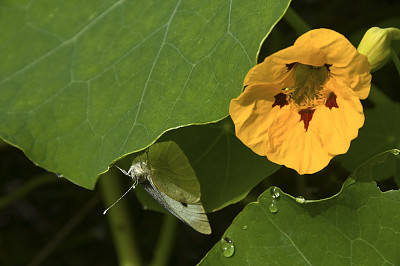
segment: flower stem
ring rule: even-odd
[[[283,18],[295,31],[298,35],[301,35],[306,32],[312,29],[294,10],[290,7],[289,7],[286,12]]]
[[[169,214],[165,214],[160,236],[158,242],[157,246],[155,250],[153,260],[150,266],[161,266],[168,265],[169,260],[173,246],[174,248],[173,242],[175,241],[175,237],[178,226],[177,219],[173,216]]]
[[[400,77],[400,61],[397,54],[396,53],[392,47],[391,50],[391,56],[397,70]]]
[[[117,254],[119,265],[124,266],[130,266],[141,265],[140,253],[139,252],[136,240],[135,233],[131,217],[129,214],[130,212],[125,200],[122,200],[107,212],[106,216],[107,216]],[[110,206],[123,192],[117,177],[112,171],[109,171],[101,177],[99,181],[99,185],[101,194],[106,207]]]
[[[309,196],[306,193],[307,182],[306,181],[306,176],[304,175],[298,175],[296,180],[298,181],[296,182],[297,188],[297,192],[298,196],[303,196],[307,198]]]
[[[395,161],[395,180],[396,184],[400,187],[400,157],[398,156],[396,156]]]
[[[65,224],[47,243],[40,251],[31,261],[27,266],[36,266],[43,265],[47,258],[53,253],[56,248],[60,246],[60,244],[64,243],[67,236],[71,234],[76,227],[90,214],[91,214],[96,207],[100,201],[98,195],[95,195],[83,205]]]
[[[370,100],[376,105],[384,104],[392,102],[392,100],[387,96],[377,87],[373,84],[371,84],[371,89],[368,98]]]

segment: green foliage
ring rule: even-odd
[[[60,261],[73,265],[116,264],[112,244],[120,264],[147,264],[151,261],[174,265],[194,265],[208,252],[200,265],[286,265],[299,264],[362,265],[399,264],[400,202],[398,187],[400,183],[400,159],[395,150],[381,154],[384,150],[400,148],[399,74],[392,62],[373,74],[373,86],[369,97],[364,102],[365,124],[352,142],[348,153],[335,157],[327,168],[314,175],[300,176],[255,154],[237,139],[228,112],[229,102],[241,92],[244,76],[255,63],[256,55],[260,58],[291,45],[299,34],[311,28],[328,27],[344,34],[356,46],[368,26],[399,27],[399,4],[379,1],[366,5],[363,0],[330,2],[294,1],[285,18],[293,30],[283,22],[276,25],[289,6],[290,0],[215,1],[177,0],[90,0],[86,1],[36,0],[0,0],[0,138],[23,151],[29,160],[0,141],[0,193],[6,193],[0,197],[0,233],[5,244],[0,251],[0,260],[8,265],[56,264]],[[152,144],[171,140],[176,142],[188,159],[200,183],[201,201],[210,219],[213,235],[204,237],[171,216],[161,227],[159,213],[143,211],[133,195],[128,194],[103,217],[101,213],[121,196],[131,183],[116,168],[106,172],[112,162],[127,170],[134,159]],[[139,185],[135,191],[140,202],[148,209],[166,212]],[[98,206],[96,193],[81,188],[94,189],[98,176],[103,173],[99,186],[105,206]],[[393,42],[392,56],[397,67],[400,42]],[[265,189],[278,183],[280,195],[272,209],[274,187]],[[48,171],[54,172],[79,186],[74,186],[69,182],[33,165],[31,161]],[[302,204],[292,196],[301,195],[308,199]],[[344,179],[352,173],[336,196]],[[380,155],[357,169],[376,154]],[[363,6],[363,13],[354,7]]]
[[[127,154],[141,150],[151,144],[165,131],[179,126],[217,121],[227,116],[230,100],[241,92],[244,75],[254,63],[257,49],[262,39],[280,19],[288,6],[289,1],[199,1],[195,0],[155,1],[49,1],[19,2],[7,1],[1,3],[2,23],[11,27],[2,27],[0,57],[2,61],[0,68],[0,89],[2,93],[0,100],[0,136],[8,142],[22,149],[31,160],[42,167],[62,175],[71,181],[86,188],[93,188],[99,174],[106,171],[110,163]]]
[[[399,160],[399,150],[391,150],[373,158],[351,174],[338,195],[327,199],[300,203],[291,196],[282,192],[278,198],[272,198],[272,188],[265,191],[260,197],[258,202],[249,204],[236,218],[224,234],[223,238],[227,237],[234,243],[235,253],[231,258],[226,258],[221,250],[221,243],[217,243],[199,265],[330,265],[380,265],[387,264],[396,265],[400,264],[400,244],[396,239],[400,231],[400,217],[397,213],[400,207],[400,191],[393,191],[381,192],[372,179],[372,167],[385,161],[387,156],[394,156]],[[275,199],[278,209],[276,213],[270,211],[270,205]]]
[[[359,137],[352,141],[349,151],[344,155],[339,156],[337,158],[348,171],[350,171],[373,156],[385,150],[392,148],[396,148],[400,149],[400,124],[399,120],[400,114],[400,104],[389,101],[384,102],[381,103],[374,108],[365,110],[365,114],[366,120],[364,125],[359,132]],[[381,179],[389,178],[393,173],[394,168],[387,168],[385,169],[381,169],[380,173]],[[372,90],[377,90],[379,89],[373,86]]]

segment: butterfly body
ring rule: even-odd
[[[129,168],[128,172],[123,172],[127,175],[131,177],[134,182],[134,186],[135,186],[139,183],[143,183],[144,182],[149,178],[150,172],[150,168],[148,167],[146,162],[143,162],[139,161],[138,163],[134,164]]]

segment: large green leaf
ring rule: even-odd
[[[241,200],[262,180],[278,170],[280,166],[269,162],[266,157],[259,156],[254,153],[237,139],[234,133],[234,127],[230,117],[219,122],[200,126],[195,125],[175,130],[168,132],[160,138],[160,141],[173,140],[178,144],[188,158],[191,164],[194,169],[201,186],[201,201],[206,211],[209,212],[215,211]],[[141,202],[149,209],[158,210],[160,209],[155,202],[151,198],[146,196],[140,188],[137,194]],[[123,162],[127,168],[129,164],[126,158]]]
[[[184,125],[216,121],[228,115],[229,101],[240,93],[244,76],[254,63],[259,44],[283,15],[291,0],[276,1],[272,0],[234,1],[218,0],[165,0],[153,1],[71,0],[13,1],[0,1],[0,59],[0,136],[8,142],[22,149],[29,158],[46,169],[59,173],[78,185],[93,189],[98,174],[107,170],[110,163],[123,155],[143,149],[153,142],[166,130]]]
[[[235,219],[222,238],[228,240],[216,244],[200,264],[205,265],[400,265],[400,242],[398,238],[400,231],[400,191],[393,191],[381,192],[371,178],[373,166],[385,160],[387,156],[395,157],[399,160],[399,150],[392,150],[375,157],[354,172],[346,182],[342,190],[338,195],[327,199],[302,203],[300,197],[297,202],[292,196],[280,192],[280,196],[274,199],[271,195],[277,195],[271,187],[261,195],[258,202],[249,204]],[[275,200],[277,211],[269,206]],[[230,253],[234,246],[234,255],[229,258]],[[221,248],[225,248],[224,253]]]

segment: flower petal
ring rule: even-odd
[[[276,53],[272,56],[268,57],[261,63],[252,68],[248,73],[245,78],[244,82],[244,86],[262,84],[279,84],[282,88],[287,87],[291,87],[295,85],[295,80],[292,73],[287,65],[294,62],[274,55],[278,54]]]
[[[268,131],[268,140],[271,145],[265,145],[266,149],[263,155],[266,155],[269,160],[278,164],[282,164],[297,171],[300,174],[311,174],[321,170],[329,163],[333,156],[327,153],[323,147],[321,137],[309,130],[305,131],[303,122],[300,119],[300,115],[293,110],[288,106],[285,106],[278,114]],[[310,127],[313,123],[313,120],[310,121]]]
[[[355,91],[360,99],[365,99],[369,95],[371,77],[370,72],[370,65],[366,56],[358,53],[355,47],[341,34],[328,29],[314,29],[300,36],[292,46],[277,52],[268,57],[262,62],[249,71],[244,81],[244,86],[265,83],[272,83],[279,84],[283,87],[294,87],[293,77],[286,66],[296,62],[307,65],[318,66],[329,65],[329,69],[333,77],[340,80]]]
[[[317,29],[308,32],[299,37],[292,46],[275,53],[250,70],[244,81],[245,91],[237,98],[232,100],[230,106],[230,114],[235,125],[237,137],[257,154],[268,157],[270,161],[295,169],[299,174],[311,174],[323,169],[335,155],[345,153],[349,148],[351,140],[357,137],[359,128],[364,124],[364,116],[360,99],[365,99],[369,95],[371,77],[369,64],[366,56],[359,54],[356,49],[343,35],[328,29]],[[313,90],[309,93],[315,102],[309,105],[296,102],[294,91],[298,89],[305,89],[296,82],[298,68],[303,65],[318,67],[324,66],[326,78],[314,92],[318,97],[313,98]],[[299,64],[294,67],[294,62]],[[313,75],[314,71],[308,74]]]
[[[237,137],[247,146],[251,148],[256,153],[260,155],[265,155],[265,146],[269,145],[266,136],[270,126],[274,121],[275,114],[270,111],[280,109],[282,108],[278,105],[271,107],[275,102],[275,95],[281,93],[281,88],[273,84],[263,84],[259,85],[253,85],[246,87],[245,91],[238,97],[231,101],[229,111],[232,119],[235,125],[236,133]]]
[[[342,84],[338,84],[334,79],[330,79],[325,86],[334,92],[337,96],[336,101],[339,108],[331,108],[324,106],[319,106],[316,110],[313,119],[314,124],[310,125],[309,130],[314,132],[319,135],[323,141],[323,147],[329,154],[336,155],[345,153],[348,151],[351,141],[358,136],[358,130],[363,126],[364,120],[363,108],[358,97],[354,91]]]
[[[321,138],[313,132],[306,132],[300,115],[288,105],[281,106],[279,105],[272,106],[275,102],[275,96],[283,91],[275,84],[249,85],[242,94],[237,98],[232,100],[230,106],[230,114],[235,124],[236,134],[239,139],[256,153],[262,156],[266,156],[271,161],[294,169],[301,174],[314,173],[324,168],[329,162],[333,156],[325,151],[323,147]],[[311,119],[310,126],[314,123]]]
[[[355,47],[341,34],[332,30],[326,29],[315,29],[304,34],[297,39],[294,45],[298,50],[311,45],[315,48],[319,50],[318,54],[314,53],[315,58],[316,57],[326,58],[325,64],[330,65],[329,69],[333,77],[340,80],[348,87],[352,88],[361,99],[365,99],[369,94],[371,78],[370,72],[371,68],[367,56],[358,53]],[[303,64],[311,64],[316,60],[314,59],[309,61],[309,63],[303,61]]]

